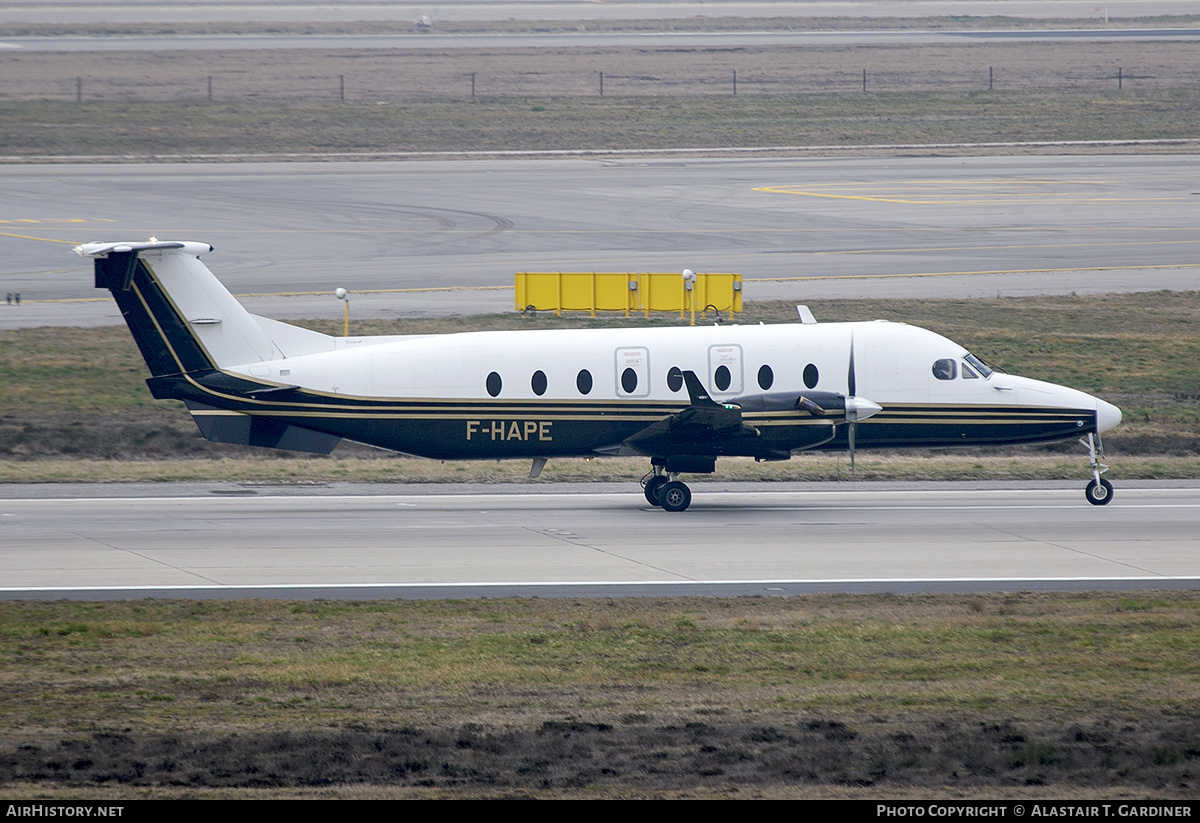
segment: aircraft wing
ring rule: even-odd
[[[693,371],[684,371],[683,376],[691,402],[688,407],[648,426],[625,440],[623,444],[641,453],[662,455],[677,454],[714,454],[724,451],[721,447],[739,440],[759,437],[760,431],[743,423],[741,408],[736,405],[718,403],[711,398]]]

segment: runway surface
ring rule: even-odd
[[[1184,41],[1200,40],[1199,28],[1162,28],[1116,29],[1099,28],[1064,30],[949,31],[689,32],[628,32],[461,34],[422,33],[369,35],[256,35],[53,37],[8,38],[0,43],[0,48],[31,52],[174,51],[201,50],[205,51],[287,49],[485,49],[508,48],[729,48],[928,44],[971,42],[1095,40]]]
[[[937,0],[883,3],[870,0],[746,2],[535,2],[495,3],[452,0],[432,6],[383,3],[204,3],[164,2],[150,5],[102,2],[87,5],[48,3],[0,8],[0,25],[189,25],[256,26],[275,24],[400,23],[414,26],[411,33],[370,35],[309,32],[304,34],[260,34],[48,36],[9,37],[0,42],[0,49],[72,52],[212,49],[381,48],[428,49],[538,47],[719,47],[931,43],[948,43],[965,38],[990,42],[1015,38],[1040,40],[1136,38],[1147,40],[1192,40],[1200,38],[1200,28],[1119,29],[1125,19],[1193,14],[1195,5],[1181,0],[1128,0],[1096,6],[1058,0],[968,0],[962,3]],[[570,22],[705,18],[876,18],[882,30],[890,19],[942,17],[1070,18],[1096,23],[1076,30],[952,31],[943,26],[927,31],[841,31],[623,32],[581,31],[447,34],[437,30],[438,24],[465,21],[549,21]],[[432,30],[417,31],[414,21],[423,17],[433,22]]]
[[[515,2],[477,2],[473,0],[443,0],[434,5],[381,2],[322,2],[196,3],[189,0],[167,0],[151,4],[99,1],[86,4],[75,3],[37,2],[0,8],[0,23],[100,24],[107,23],[316,22],[384,21],[412,22],[424,14],[438,21],[527,20],[595,20],[675,19],[703,15],[707,17],[841,17],[902,18],[959,15],[1046,18],[1083,18],[1096,20],[1191,14],[1196,9],[1192,0],[1116,0],[1099,5],[1058,0],[910,0],[906,2],[878,2],[874,0],[768,0],[696,2],[576,2],[553,0]]]
[[[244,487],[231,485],[0,487],[0,599],[167,597],[398,598],[526,596],[555,597],[729,594],[781,595],[817,591],[944,591],[1196,588],[1200,583],[1200,490],[1194,483],[1130,482],[1118,485],[1115,501],[1105,508],[1086,505],[1080,483],[696,484],[693,507],[681,515],[647,507],[635,484],[495,487]]]
[[[511,311],[514,271],[735,271],[745,275],[747,299],[918,296],[958,297],[1197,288],[1200,230],[1194,218],[1200,155],[912,158],[652,159],[636,158],[338,163],[0,166],[0,291],[22,293],[21,308],[0,305],[0,327],[118,324],[116,306],[92,288],[90,266],[69,252],[75,242],[157,237],[205,241],[217,247],[205,260],[235,293],[246,295],[250,310],[273,317],[341,316],[334,288],[348,288],[355,317]]]

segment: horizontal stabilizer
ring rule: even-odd
[[[90,242],[75,247],[74,251],[81,256],[92,258],[103,258],[113,253],[120,254],[150,250],[180,250],[187,254],[197,255],[214,251],[210,244],[187,241],[183,242],[150,240],[138,242]]]

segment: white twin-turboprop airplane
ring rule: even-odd
[[[780,325],[471,332],[453,334],[338,338],[249,314],[199,259],[213,247],[195,242],[144,242],[83,244],[76,253],[94,259],[95,286],[110,289],[153,375],[147,381],[154,397],[184,400],[205,438],[214,441],[328,454],[342,438],[409,454],[438,459],[531,458],[535,478],[550,457],[648,456],[652,469],[642,481],[647,502],[673,512],[687,509],[692,495],[679,473],[713,473],[718,456],[748,456],[760,461],[783,460],[800,451],[857,449],[1015,444],[1081,438],[1089,451],[1092,476],[1085,497],[1099,506],[1112,500],[1099,434],[1121,422],[1116,406],[1074,389],[994,371],[959,345],[925,329],[887,321]]]

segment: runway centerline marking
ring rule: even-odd
[[[1116,182],[1109,180],[980,179],[967,181],[935,180],[837,182],[811,185],[754,187],[753,191],[776,194],[787,194],[816,198],[848,200],[908,205],[1008,205],[1034,203],[1066,205],[1185,202],[1188,198],[1180,196],[1124,196],[1108,193]]]

